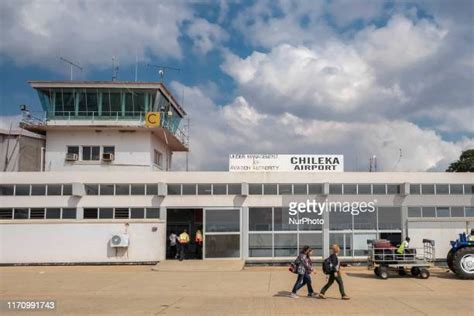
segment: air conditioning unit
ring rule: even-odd
[[[103,161],[109,161],[109,162],[114,160],[114,154],[110,153],[103,153],[102,158]]]
[[[66,161],[77,161],[78,159],[78,154],[74,153],[66,153]]]
[[[128,247],[129,245],[129,236],[126,234],[116,234],[115,236],[114,234],[110,241],[110,246],[113,248],[124,247]]]

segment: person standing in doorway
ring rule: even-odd
[[[168,238],[170,247],[170,258],[172,259],[176,259],[177,257],[177,248],[178,236],[174,233],[176,232],[172,231]]]
[[[329,278],[327,284],[320,290],[319,298],[323,299],[327,298],[325,296],[326,291],[331,287],[335,280],[338,284],[340,293],[343,300],[348,300],[351,298],[346,295],[340,270],[340,262],[338,258],[338,255],[340,251],[340,248],[336,243],[331,246],[332,253],[329,258],[330,263],[332,268],[329,274]]]
[[[196,258],[198,259],[202,259],[202,252],[203,242],[203,238],[201,230],[198,229],[196,232],[195,238],[196,250]]]
[[[187,232],[187,229],[184,229],[182,233],[179,236],[180,251],[179,258],[180,261],[184,260],[186,255],[190,238]]]

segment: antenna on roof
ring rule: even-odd
[[[173,70],[179,72],[180,72],[181,69],[173,67],[159,65],[147,64],[148,68],[149,67],[157,68],[158,69],[158,73],[160,76],[161,82],[164,82],[164,78],[165,74],[168,70]]]
[[[70,65],[70,79],[72,82],[73,78],[73,67],[74,67],[78,69],[82,72],[83,68],[77,64],[65,58],[61,57],[60,56],[60,60]]]
[[[115,60],[115,56],[112,56],[112,67],[113,65],[112,72],[112,81],[116,81],[118,76],[119,67],[118,62],[116,66]]]
[[[369,172],[377,172],[377,159],[376,155],[373,155],[369,160]]]

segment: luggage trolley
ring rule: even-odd
[[[389,271],[396,271],[401,276],[407,275],[407,270],[409,270],[412,276],[419,277],[426,280],[430,275],[429,268],[434,266],[435,254],[435,240],[423,239],[423,248],[407,248],[403,254],[396,253],[396,248],[392,246],[386,247],[380,247],[378,242],[374,240],[368,240],[368,268],[373,269],[375,275],[382,279],[387,279],[389,276]]]

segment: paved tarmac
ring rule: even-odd
[[[362,267],[345,268],[343,276],[347,292],[353,298],[349,301],[340,300],[336,285],[328,291],[326,300],[305,297],[306,289],[300,291],[301,298],[291,299],[288,295],[295,278],[285,267],[249,267],[237,272],[159,272],[151,270],[153,266],[42,266],[36,267],[0,267],[0,295],[2,300],[56,300],[58,310],[51,312],[8,312],[2,311],[2,315],[196,315],[372,315],[474,315],[474,281],[459,280],[452,274],[443,269],[432,269],[432,276],[427,280],[395,276],[387,280],[376,279],[372,272]],[[326,277],[318,272],[312,279],[316,290],[322,287]]]

